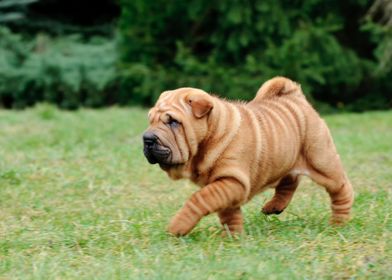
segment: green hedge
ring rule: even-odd
[[[71,109],[81,106],[97,107],[118,102],[119,98],[118,89],[118,77],[115,66],[117,61],[117,54],[115,41],[101,38],[93,38],[86,42],[82,40],[77,36],[68,36],[54,39],[40,33],[32,40],[25,39],[20,35],[14,34],[5,28],[0,28],[0,104],[6,107],[21,108],[31,105],[37,102],[48,102],[57,104],[61,107]]]
[[[75,36],[52,37],[42,34],[32,35],[17,35],[0,26],[0,106],[19,108],[43,101],[57,104],[64,108],[76,108],[80,106],[98,107],[113,104],[134,104],[151,105],[163,90],[184,86],[199,87],[211,92],[234,99],[251,99],[262,82],[276,75],[285,75],[301,83],[305,92],[316,105],[324,111],[339,109],[350,110],[386,109],[391,107],[392,91],[392,68],[391,57],[392,33],[391,28],[379,26],[372,19],[384,18],[380,12],[373,12],[373,18],[366,14],[372,2],[368,0],[326,1],[318,0],[290,1],[257,0],[251,1],[238,0],[228,1],[194,0],[187,1],[139,0],[120,0],[122,11],[118,26],[118,40],[113,38],[90,38]]]
[[[262,82],[276,75],[284,75],[300,82],[305,91],[314,102],[326,104],[350,110],[383,109],[391,107],[392,70],[377,71],[383,59],[379,54],[384,47],[382,39],[388,31],[373,23],[365,16],[372,2],[365,0],[330,1],[316,0],[294,1],[267,1],[263,0],[247,1],[176,0],[172,1],[156,0],[121,0],[122,14],[119,26],[121,36],[120,47],[122,75],[121,91],[131,92],[131,100],[144,104],[151,104],[162,90],[184,86],[198,87],[231,98],[251,99]]]

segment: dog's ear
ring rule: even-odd
[[[191,106],[193,115],[197,118],[201,118],[206,115],[212,110],[213,106],[212,97],[208,94],[202,91],[200,92],[196,92],[192,93],[186,97],[186,102]]]

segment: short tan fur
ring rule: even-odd
[[[275,196],[261,208],[265,214],[279,214],[287,207],[299,183],[301,176],[305,175],[326,189],[331,199],[332,223],[341,223],[349,219],[351,207],[353,203],[353,189],[343,167],[327,125],[308,102],[298,84],[284,77],[276,77],[263,84],[251,102],[231,102],[208,94],[200,89],[184,88],[164,92],[149,113],[150,127],[146,130],[156,134],[162,147],[171,151],[167,161],[159,164],[172,179],[187,178],[202,187],[192,195],[172,220],[168,228],[169,232],[175,235],[184,235],[190,232],[203,217],[212,213],[217,213],[222,224],[232,233],[243,232],[243,222],[241,207],[257,194],[271,187],[275,189]],[[180,123],[176,128],[168,125],[169,119],[174,119]]]

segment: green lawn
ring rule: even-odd
[[[46,105],[23,111],[0,111],[0,278],[55,279],[108,279],[112,278],[135,279],[381,279],[392,279],[392,112],[378,112],[362,114],[344,114],[325,117],[330,126],[345,166],[356,192],[352,221],[344,227],[336,228],[327,225],[330,214],[328,196],[324,190],[307,179],[303,180],[290,206],[279,216],[267,217],[260,213],[261,207],[273,192],[262,193],[244,208],[246,234],[238,239],[222,238],[217,218],[213,216],[204,219],[188,237],[176,238],[168,235],[165,230],[167,223],[196,187],[187,181],[171,182],[157,165],[150,166],[142,155],[141,134],[147,125],[146,110],[113,108],[101,110],[82,110],[75,112],[63,112]]]

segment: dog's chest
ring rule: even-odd
[[[193,171],[190,178],[191,181],[201,187],[203,187],[208,184],[208,176],[205,174],[201,174],[197,171]]]
[[[188,177],[192,182],[201,187],[203,187],[211,183],[211,174],[212,170],[211,169],[205,170],[200,170],[197,166],[193,166],[190,171],[190,177]]]

